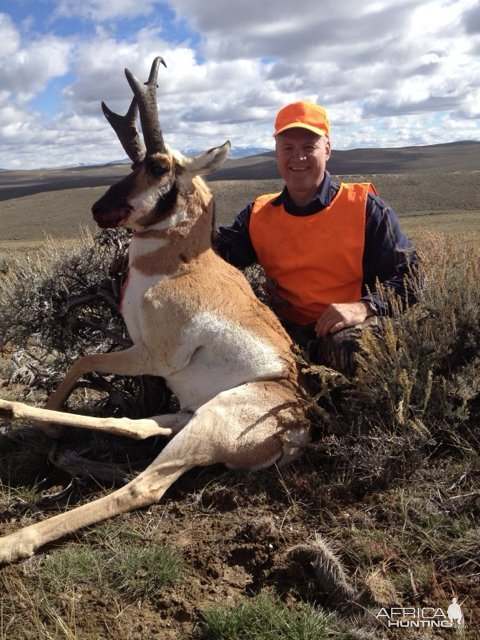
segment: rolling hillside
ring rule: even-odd
[[[383,149],[368,148],[343,151],[333,150],[328,166],[329,171],[335,175],[372,174],[400,174],[420,172],[424,173],[458,171],[480,171],[480,142],[466,141],[438,145]],[[227,161],[223,167],[213,175],[211,179],[231,180],[240,179],[274,179],[279,177],[274,152]]]
[[[460,228],[468,232],[480,232],[480,142],[458,142],[450,144],[396,149],[360,149],[334,152],[328,166],[331,173],[342,178],[373,181],[382,198],[394,208],[406,229],[415,233],[418,228],[425,227],[447,230]],[[88,226],[93,231],[97,230],[90,212],[92,204],[104,193],[106,187],[131,171],[128,164],[111,165],[30,171],[8,171],[0,173],[0,259],[4,252],[13,249],[20,251],[41,246],[46,234],[54,238],[70,239],[77,237],[82,227]],[[239,159],[228,160],[223,167],[208,179],[215,198],[218,224],[229,224],[235,215],[259,194],[275,192],[282,188],[282,181],[279,177],[274,156],[273,152]]]
[[[468,171],[480,171],[480,141],[465,141],[439,145],[385,149],[356,149],[344,151],[334,151],[328,165],[329,171],[334,175],[362,175],[425,173]],[[0,201],[34,194],[38,192],[110,185],[131,170],[129,164],[108,164],[110,165],[43,170],[5,171],[0,174]],[[273,150],[272,152],[236,159],[228,160],[222,168],[210,176],[209,181],[226,180],[269,180],[279,178]]]

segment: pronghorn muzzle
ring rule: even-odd
[[[100,228],[109,228],[121,226],[126,222],[133,208],[129,202],[129,198],[132,192],[135,178],[135,172],[132,172],[124,178],[110,187],[104,195],[99,200],[95,202],[91,208],[94,220]]]

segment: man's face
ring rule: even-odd
[[[318,135],[306,129],[300,127],[296,127],[287,130],[277,136],[276,141],[276,151],[277,161],[280,173],[291,193],[300,192],[311,192],[313,197],[324,178],[326,163],[330,156],[330,144],[327,137]]]

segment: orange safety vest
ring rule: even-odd
[[[273,206],[273,202],[279,194],[261,195],[254,203],[250,217],[249,234],[259,262],[265,270],[268,277],[276,283],[276,294],[288,302],[275,309],[279,316],[294,323],[303,325],[315,322],[329,304],[355,302],[361,298],[362,292],[363,269],[362,265],[365,239],[365,224],[367,196],[369,192],[376,194],[374,186],[369,183],[341,184],[336,196],[326,208],[312,215],[297,216],[287,213],[283,205]]]

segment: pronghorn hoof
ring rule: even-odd
[[[30,536],[23,536],[18,533],[15,533],[0,539],[0,566],[12,563],[32,557],[34,555],[36,547],[34,539]],[[25,537],[24,541],[21,537]]]
[[[0,400],[0,418],[3,418],[7,420],[11,420],[13,417],[13,407],[11,402],[3,400]]]

